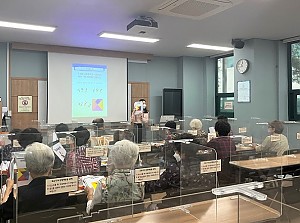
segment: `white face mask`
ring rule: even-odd
[[[177,153],[176,153],[173,155],[177,162],[180,162],[181,160],[181,158],[179,154]]]
[[[143,109],[147,108],[146,107],[146,104],[143,104]]]

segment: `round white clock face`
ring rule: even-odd
[[[243,74],[244,73],[248,70],[249,66],[249,61],[245,59],[241,59],[237,62],[236,66],[236,70],[237,69],[239,73]]]

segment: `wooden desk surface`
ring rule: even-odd
[[[210,222],[221,223],[233,223],[240,222],[245,223],[254,222],[258,222],[270,219],[275,219],[280,217],[280,213],[273,209],[263,205],[257,202],[242,196],[231,196],[212,200],[195,203],[189,208],[190,214],[184,212],[180,210],[171,210],[168,208],[155,211],[147,212],[130,216],[121,217],[123,223],[178,223],[206,223]],[[96,221],[99,223],[105,222],[107,221]]]
[[[284,156],[272,157],[260,158],[249,160],[231,161],[230,164],[240,167],[253,170],[269,169],[274,168],[278,168],[282,166],[289,166],[296,165],[300,164],[300,154],[294,154],[290,155],[286,155]]]

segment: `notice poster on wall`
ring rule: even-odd
[[[18,96],[18,112],[32,112],[32,96]]]
[[[237,86],[239,87],[237,88],[238,102],[240,102],[249,103],[251,100],[251,92],[250,88],[251,90],[250,80],[246,81],[238,81]]]
[[[95,117],[107,117],[107,65],[75,64],[73,64],[72,67],[72,118]]]

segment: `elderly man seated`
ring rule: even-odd
[[[134,143],[130,141],[126,140],[121,140],[123,141],[116,142],[112,149],[109,151],[112,164],[114,167],[112,174],[98,182],[97,186],[95,190],[89,187],[86,188],[87,192],[87,212],[88,214],[95,204],[102,203],[114,203],[123,202],[140,201],[144,199],[144,188],[143,184],[134,182],[134,176],[131,171],[133,168],[137,160],[139,152],[138,146]]]
[[[65,205],[68,197],[68,193],[55,194],[51,195],[46,195],[45,190],[46,186],[46,179],[50,179],[51,172],[54,162],[55,157],[53,152],[51,148],[41,143],[36,142],[27,146],[25,150],[25,155],[26,167],[30,174],[32,181],[28,185],[19,187],[18,190],[18,204],[17,208],[19,213],[35,211],[48,209],[61,207]],[[7,183],[7,188],[4,195],[0,209],[0,215],[3,220],[12,219],[16,200],[14,196],[13,189],[14,181],[8,178]]]

